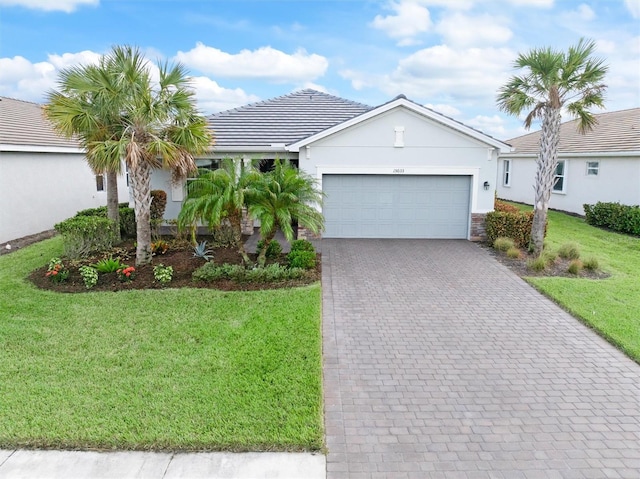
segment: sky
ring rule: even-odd
[[[200,112],[208,114],[287,94],[303,88],[311,88],[376,107],[401,94],[503,141],[525,133],[521,119],[501,113],[496,105],[497,90],[517,71],[512,64],[520,53],[544,46],[563,51],[583,37],[596,41],[596,54],[608,64],[606,104],[606,111],[640,107],[640,0],[175,0],[0,0],[0,95],[43,104],[46,92],[55,88],[59,71],[72,65],[95,62],[115,45],[136,45],[151,62],[164,61],[184,63],[192,79]]]

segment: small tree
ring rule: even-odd
[[[236,162],[230,159],[225,159],[219,169],[213,171],[207,170],[201,170],[196,178],[187,185],[187,195],[178,217],[178,226],[181,230],[198,221],[208,224],[209,229],[213,229],[228,221],[234,236],[234,244],[244,261],[248,264],[250,260],[244,248],[242,237],[242,222],[243,214],[254,185],[260,180],[260,175],[253,167],[245,165],[242,161]]]
[[[578,128],[581,134],[591,130],[596,123],[596,119],[589,109],[593,107],[603,107],[606,87],[602,82],[608,69],[603,60],[592,57],[595,47],[595,42],[581,39],[577,45],[570,47],[566,53],[553,50],[549,48],[534,49],[526,54],[520,54],[515,62],[515,67],[526,71],[522,76],[514,76],[498,91],[497,104],[501,110],[512,115],[519,115],[525,111],[529,111],[524,122],[525,128],[529,129],[534,119],[541,119],[540,150],[536,161],[537,167],[535,182],[534,216],[531,235],[534,254],[538,256],[542,253],[547,215],[557,164],[557,155],[562,109],[566,110],[569,114],[578,118]]]
[[[322,204],[322,193],[317,190],[314,179],[295,168],[287,161],[283,162],[276,160],[272,171],[265,173],[250,193],[249,208],[249,213],[261,221],[260,232],[264,245],[258,257],[259,265],[264,266],[266,259],[266,252],[278,229],[282,231],[288,241],[294,241],[294,232],[292,223],[297,220],[298,224],[307,228],[316,234],[324,228],[324,217],[316,207]]]

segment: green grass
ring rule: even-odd
[[[590,226],[582,219],[551,210],[548,217],[547,247],[556,250],[569,241],[580,244],[581,257],[596,258],[600,268],[612,276],[602,280],[579,279],[556,277],[532,277],[527,279],[532,285],[589,325],[635,360],[640,363],[640,238],[614,233]],[[526,210],[532,207],[519,205]]]
[[[320,285],[296,289],[249,292],[220,292],[204,289],[136,291],[108,293],[61,294],[36,289],[24,279],[30,271],[61,254],[61,241],[56,237],[0,258],[0,436],[0,448],[35,447],[161,450],[317,450],[323,447],[321,376]]]

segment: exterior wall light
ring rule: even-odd
[[[487,181],[485,181],[483,185],[484,189],[485,190],[489,190],[490,186],[490,183]]]

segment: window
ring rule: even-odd
[[[187,178],[185,185],[186,186],[193,180],[197,177],[197,175],[204,171],[204,170],[213,171],[221,167],[220,166],[221,160],[213,159],[196,159],[195,162],[198,169],[198,173],[193,176]]]
[[[561,193],[565,191],[566,183],[566,160],[559,160],[556,168],[553,185],[553,192]]]
[[[587,176],[597,176],[599,173],[599,161],[587,161],[586,164],[586,172]]]
[[[105,179],[104,175],[100,174],[95,176],[96,183],[96,187],[97,191],[105,191]]]
[[[503,160],[503,186],[509,187],[510,185],[510,170],[511,160]]]

